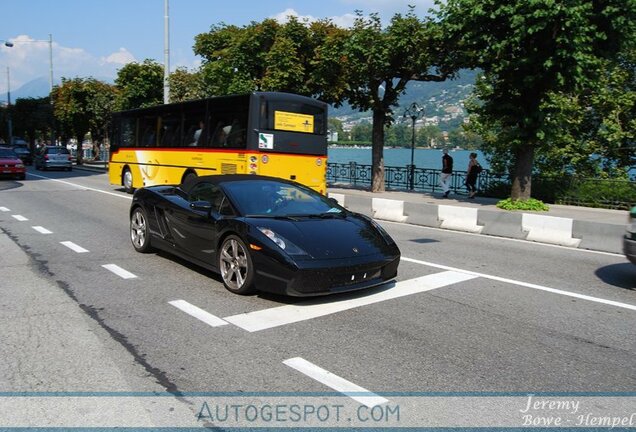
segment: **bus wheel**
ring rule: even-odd
[[[126,192],[130,194],[134,193],[133,181],[133,177],[131,172],[129,168],[125,168],[123,173],[122,176],[122,183]]]
[[[193,172],[188,172],[183,176],[182,183],[183,184],[190,182],[197,178],[197,174]]]
[[[238,236],[230,235],[223,242],[218,254],[218,265],[224,285],[228,290],[234,293],[243,295],[250,294],[254,292],[253,280],[254,276],[254,270],[252,260],[249,252],[243,241]]]

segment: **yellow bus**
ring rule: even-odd
[[[113,115],[109,165],[109,180],[111,184],[123,186],[128,193],[144,186],[181,183],[193,176],[240,173],[265,175],[294,180],[324,194],[326,193],[327,145],[327,104],[311,98],[292,94],[275,92],[256,92],[246,95],[233,95],[118,112]]]

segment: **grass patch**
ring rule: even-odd
[[[532,198],[525,200],[513,200],[512,198],[508,198],[500,201],[496,204],[497,207],[505,210],[516,211],[549,211],[549,206],[539,200]]]

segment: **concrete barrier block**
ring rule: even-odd
[[[573,229],[573,219],[541,215],[523,213],[522,220],[522,229],[528,232],[527,240],[573,247],[578,247],[582,239],[576,239],[572,237]]]
[[[522,214],[517,212],[491,211],[480,209],[478,211],[478,224],[483,226],[482,234],[509,238],[522,239],[526,239],[527,233],[522,230]]]
[[[573,227],[573,237],[577,238],[581,238],[581,242],[578,247],[581,248],[623,254],[623,239],[626,229],[625,224],[612,224],[588,221],[579,221],[575,220]]]
[[[397,222],[404,222],[408,219],[404,214],[404,201],[393,200],[380,198],[373,198],[372,201],[373,218]]]
[[[404,204],[404,213],[407,218],[407,223],[431,227],[439,227],[440,223],[438,216],[438,212],[437,205],[406,202]]]
[[[346,207],[345,204],[345,196],[344,194],[334,193],[330,193],[332,192],[328,193],[328,197],[331,198],[335,199],[342,207]]]
[[[348,210],[366,215],[373,218],[372,203],[371,198],[362,196],[348,194],[346,197],[346,206],[345,206]]]
[[[441,222],[440,227],[442,228],[477,233],[481,233],[483,226],[478,225],[478,209],[476,208],[457,206],[439,205],[438,210],[438,217]]]

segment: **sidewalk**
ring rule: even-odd
[[[348,209],[379,219],[497,236],[535,241],[539,242],[621,254],[624,253],[622,239],[625,233],[629,213],[625,211],[561,205],[549,205],[550,209],[546,212],[512,212],[496,208],[497,199],[476,196],[475,200],[469,200],[463,195],[452,195],[445,199],[439,194],[397,191],[374,193],[364,190],[338,186],[329,188],[329,196],[335,198]],[[75,168],[101,172],[106,170],[106,162],[88,162]]]

